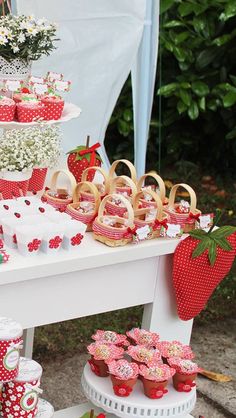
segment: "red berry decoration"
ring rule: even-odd
[[[44,213],[45,211],[46,210],[42,207],[40,207],[38,208],[41,213]]]
[[[4,204],[3,206],[5,210],[9,210],[9,206]]]
[[[76,148],[68,152],[67,164],[69,170],[74,176],[77,182],[80,182],[82,177],[83,172],[86,168],[96,166],[101,166],[102,161],[100,156],[97,151],[100,146],[99,142],[89,148],[89,137],[87,137],[87,142],[86,146],[81,145]],[[95,174],[94,170],[91,170],[88,174],[87,179],[89,182],[93,181]]]
[[[236,227],[228,226],[223,226],[215,230],[213,230],[221,216],[220,211],[217,212],[213,225],[208,232],[201,230],[195,230],[190,232],[188,237],[179,243],[174,254],[173,273],[173,279],[177,303],[178,316],[183,320],[189,320],[193,318],[201,312],[214,290],[230,270],[234,260],[236,252]]]
[[[18,218],[20,218],[21,217],[20,213],[15,212],[14,215]]]
[[[21,93],[25,94],[29,94],[30,92],[30,90],[28,88],[24,87],[21,89]]]
[[[28,206],[32,203],[28,200],[25,200],[25,204]]]

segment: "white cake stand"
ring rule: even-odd
[[[73,119],[78,117],[81,113],[81,109],[77,106],[75,104],[69,103],[66,102],[63,110],[62,117],[58,120],[45,121],[43,122],[49,124],[49,125],[62,123],[67,122]],[[38,122],[23,123],[15,121],[10,122],[6,122],[0,121],[0,128],[7,129],[17,129],[31,127],[38,125]]]
[[[171,418],[191,418],[189,414],[194,408],[196,401],[196,389],[194,389],[188,393],[181,393],[176,391],[170,383],[168,387],[169,392],[163,398],[156,400],[150,399],[144,395],[141,381],[138,381],[132,393],[127,397],[119,397],[114,395],[110,378],[101,378],[92,373],[88,364],[86,364],[81,381],[83,390],[85,395],[93,404],[114,415],[121,418],[162,418],[166,417]]]

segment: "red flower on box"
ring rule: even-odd
[[[95,364],[94,363],[91,358],[89,361],[88,359],[88,363],[90,364],[91,371],[97,375],[98,376],[100,376],[100,372],[99,367]]]
[[[55,236],[55,237],[49,240],[49,248],[54,249],[60,248],[58,247],[61,245],[62,239],[61,240],[60,236]]]
[[[162,387],[157,387],[159,388],[154,388],[150,390],[150,398],[154,399],[158,399],[162,398],[164,394],[168,393],[168,390]]]
[[[114,391],[114,393],[118,396],[122,397],[126,397],[129,396],[132,391],[132,388],[124,384],[120,384],[122,385],[116,385],[113,387]]]
[[[4,243],[2,239],[0,239],[0,249],[3,249],[4,245]],[[0,228],[0,233],[3,233],[2,229],[2,225]]]
[[[29,243],[28,244],[28,251],[30,252],[37,251],[39,248],[41,244],[41,240],[35,239],[33,239],[33,241]]]
[[[195,384],[194,382],[190,380],[185,380],[187,381],[178,383],[178,389],[176,389],[180,392],[190,392],[192,388],[196,386],[196,382]]]
[[[79,245],[81,242],[83,238],[83,235],[79,233],[77,234],[71,238],[71,244],[72,246]]]

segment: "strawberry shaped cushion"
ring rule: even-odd
[[[106,415],[102,413],[101,413],[97,415],[94,414],[94,410],[91,410],[91,411],[84,414],[81,418],[106,418]]]
[[[173,269],[173,279],[177,303],[177,308],[180,319],[185,320],[190,320],[200,313],[204,308],[213,291],[229,272],[233,263],[236,253],[236,227],[224,226],[212,231],[220,216],[216,216],[216,220],[211,229],[207,232],[200,230],[191,231],[189,236],[178,244],[174,254]]]
[[[94,144],[93,146],[89,147],[89,137],[88,137],[86,146],[81,145],[74,149],[68,152],[67,164],[69,170],[74,176],[77,182],[77,183],[81,182],[83,172],[86,168],[96,166],[101,166],[102,161],[100,156],[96,150],[100,147],[99,143]],[[95,175],[95,171],[90,170],[87,176],[87,181],[93,181]]]

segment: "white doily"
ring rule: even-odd
[[[0,55],[0,79],[17,80],[24,80],[29,76],[31,68],[31,62],[27,62],[27,61],[16,58],[12,60],[8,61]]]

